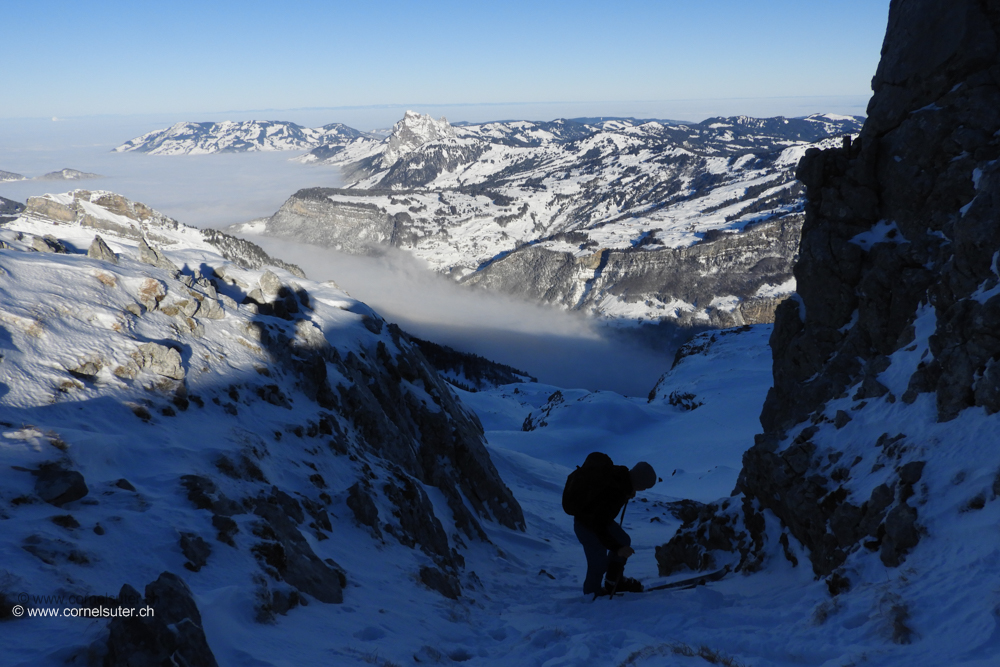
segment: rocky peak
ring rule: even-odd
[[[455,131],[444,116],[435,121],[431,116],[411,111],[407,111],[402,119],[395,124],[388,140],[388,144],[383,156],[383,165],[390,166],[402,157],[414,151],[424,144],[435,141],[457,137]]]

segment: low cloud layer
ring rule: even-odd
[[[99,119],[71,119],[65,122],[23,120],[0,122],[9,133],[0,133],[0,170],[18,173],[30,178],[65,168],[100,174],[101,178],[76,181],[27,181],[0,183],[0,196],[22,202],[31,196],[69,191],[76,188],[109,190],[145,204],[185,224],[200,227],[221,227],[273,214],[290,195],[305,187],[337,187],[341,182],[338,170],[327,166],[300,164],[289,160],[303,151],[231,154],[156,156],[139,153],[112,153],[113,148],[148,131],[169,126],[174,120]]]
[[[414,335],[514,366],[538,377],[540,381],[564,387],[610,390],[632,396],[646,396],[661,374],[670,368],[679,333],[668,327],[648,328],[638,331],[613,329],[576,313],[528,303],[502,295],[460,285],[433,272],[412,256],[392,248],[375,257],[362,257],[266,237],[248,237],[271,254],[301,266],[311,280],[334,280],[338,285]]]

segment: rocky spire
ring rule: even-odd
[[[412,152],[425,143],[456,137],[455,131],[444,117],[434,120],[431,116],[410,111],[406,111],[403,119],[396,123],[388,140],[388,145],[383,155],[383,162],[384,166],[390,166],[402,157]]]

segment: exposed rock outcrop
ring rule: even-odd
[[[107,644],[107,652],[103,663],[104,667],[133,667],[137,665],[197,665],[205,667],[215,667],[217,662],[206,639],[199,610],[189,587],[181,578],[170,572],[164,572],[153,582],[146,586],[144,596],[127,584],[122,588],[118,599],[123,607],[128,607],[133,612],[128,618],[115,618],[109,625],[110,632]],[[139,614],[147,606],[152,608],[153,614]]]
[[[274,488],[269,496],[256,499],[254,513],[263,520],[254,531],[261,540],[252,548],[255,555],[271,576],[324,603],[343,603],[343,589],[347,579],[340,568],[323,561],[315,553],[296,525],[304,520],[304,515],[297,501]]]
[[[175,348],[155,343],[146,343],[139,346],[138,350],[133,356],[139,367],[161,376],[177,380],[184,380],[185,372],[180,353]]]
[[[32,246],[37,252],[66,254],[68,251],[64,244],[58,240],[54,235],[46,235],[44,236],[37,236],[32,239]]]
[[[158,249],[149,245],[145,238],[141,238],[138,246],[139,260],[145,263],[170,271],[175,272],[179,271],[178,267],[172,262]]]

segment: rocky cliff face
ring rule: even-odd
[[[866,125],[858,142],[846,149],[807,154],[797,172],[809,191],[808,213],[796,275],[805,319],[791,303],[778,319],[775,335],[775,388],[762,417],[765,430],[777,433],[843,390],[863,372],[863,363],[884,364],[883,357],[912,342],[918,305],[931,305],[936,316],[931,358],[911,380],[912,393],[935,391],[940,419],[952,419],[961,409],[988,400],[974,379],[999,349],[990,340],[990,313],[1000,305],[989,301],[989,292],[998,282],[994,254],[1000,247],[993,161],[1000,155],[1000,141],[994,136],[1000,125],[994,106],[997,100],[995,22],[974,3],[945,7],[926,2],[894,2]]]
[[[840,148],[808,151],[796,172],[809,191],[799,259],[794,269],[799,295],[779,306],[772,338],[774,383],[760,417],[764,432],[745,456],[736,502],[708,509],[657,554],[662,568],[711,566],[722,551],[740,551],[742,567],[755,568],[778,536],[790,560],[789,538],[806,547],[814,572],[826,577],[835,594],[849,585],[850,566],[874,551],[886,567],[899,566],[934,525],[939,530],[996,497],[997,485],[989,486],[998,462],[990,449],[1000,403],[1000,177],[996,161],[1000,155],[1000,9],[988,3],[894,0],[867,120],[859,139]],[[973,498],[958,514],[934,500],[955,492]],[[972,485],[963,465],[983,471]],[[971,439],[960,434],[971,428],[978,434]]]
[[[796,256],[802,217],[793,215],[771,222],[765,222],[735,234],[718,234],[690,247],[649,249],[642,247],[614,250],[607,249],[581,257],[540,246],[531,246],[503,257],[470,276],[465,282],[521,297],[614,316],[672,320],[682,326],[708,326],[720,328],[773,321],[775,307],[786,298],[780,287],[792,281],[792,265]]]

